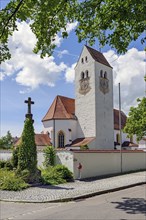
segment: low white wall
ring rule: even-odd
[[[56,164],[62,164],[66,166],[73,174],[74,172],[74,163],[73,165],[74,161],[74,156],[72,152],[72,151],[63,150],[60,150],[56,151]]]
[[[0,151],[0,160],[7,160],[11,158],[12,156],[12,152],[10,151]],[[42,152],[38,152],[37,155],[38,166],[39,166],[43,167],[44,157],[44,153]]]
[[[0,160],[7,160],[11,158],[12,156],[12,152],[7,150],[0,150]]]
[[[62,164],[68,167],[70,171],[74,173],[74,177],[76,180],[79,176],[78,165],[80,163],[82,164],[81,177],[82,178],[86,178],[110,174],[120,173],[121,171],[121,156],[120,151],[116,150],[110,151],[77,151],[61,150],[57,150],[56,153],[56,164]],[[132,151],[124,150],[126,151],[122,151],[122,171],[124,172],[138,170],[142,169],[146,169],[146,152],[142,151]],[[38,162],[38,166],[43,166],[44,157],[43,152],[38,152],[37,156]],[[5,160],[9,159],[12,155],[12,153],[10,152],[0,152],[0,159],[5,159]]]
[[[109,174],[120,173],[121,171],[121,156],[120,151],[99,152],[99,151],[94,152],[90,151],[82,152],[84,151],[76,152],[78,151],[74,152],[74,175],[75,179],[79,177],[78,164],[80,163],[82,164],[81,177],[81,178],[85,178],[103,175]],[[138,151],[123,151],[122,154],[122,171],[124,172],[138,170],[142,169],[146,169],[146,152]]]

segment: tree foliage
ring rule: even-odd
[[[13,142],[13,138],[9,130],[6,135],[0,138],[0,148],[8,149],[12,147]]]
[[[11,0],[4,9],[1,10],[0,18],[1,48],[1,62],[10,58],[10,55],[8,47],[8,37],[13,34],[14,30],[17,30],[17,22],[26,21],[26,22],[31,21],[30,26],[37,39],[37,42],[34,49],[35,53],[40,53],[42,57],[52,54],[55,47],[54,41],[55,37],[59,32],[65,39],[68,35],[66,28],[67,23],[71,22],[78,21],[78,25],[76,29],[76,33],[78,37],[79,43],[83,40],[88,40],[90,45],[94,44],[97,37],[101,45],[109,44],[112,47],[116,48],[119,53],[125,52],[129,44],[133,40],[137,40],[140,35],[144,32],[146,24],[145,19],[146,3],[142,0],[129,0],[125,1],[113,0],[81,0],[83,1],[75,0],[26,0],[28,1],[20,0]],[[145,36],[140,38],[142,44],[145,40]]]
[[[143,97],[142,100],[138,99],[139,104],[138,105],[137,107],[131,107],[130,109],[129,116],[127,120],[126,127],[125,125],[124,131],[126,134],[127,132],[129,137],[130,137],[135,134],[137,136],[137,140],[141,140],[142,138],[142,137],[146,136],[146,97]]]

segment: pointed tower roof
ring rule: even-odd
[[[75,112],[75,100],[67,97],[61,96],[58,95],[54,100],[51,106],[46,114],[42,120],[43,121],[45,121],[55,119],[76,119],[74,114]]]
[[[86,45],[85,46],[94,60],[98,62],[111,68],[112,68],[102,53]]]

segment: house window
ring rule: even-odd
[[[60,131],[58,134],[58,148],[60,148],[64,147],[64,135],[63,131]]]
[[[103,77],[103,71],[101,69],[100,73],[100,77]]]
[[[85,75],[84,72],[81,72],[81,79],[84,79]]]
[[[88,61],[87,56],[86,55],[85,60],[87,63]]]
[[[105,78],[107,79],[107,72],[105,70],[104,77]]]
[[[84,59],[82,57],[81,62],[82,63],[84,63]]]
[[[87,79],[88,77],[89,79],[89,73],[87,69],[85,73]]]

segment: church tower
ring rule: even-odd
[[[95,137],[94,141],[89,145],[90,149],[114,149],[114,134],[113,111],[113,81],[112,68],[102,53],[99,52],[94,49],[84,45],[82,52],[75,68],[75,114],[77,118],[78,122],[77,131],[77,138],[84,137]]]

